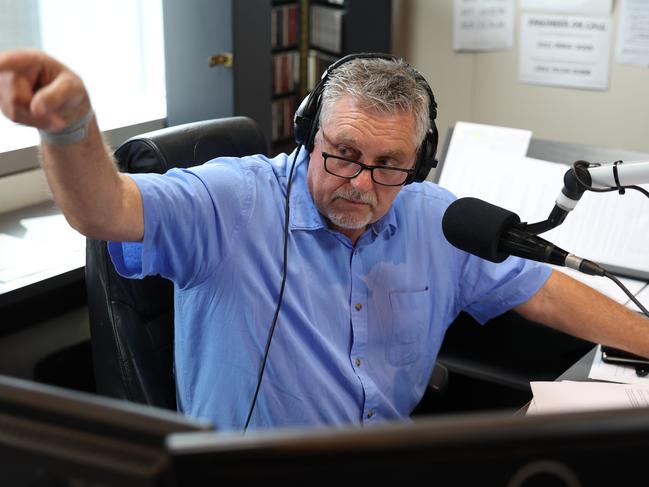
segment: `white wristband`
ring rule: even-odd
[[[54,132],[39,129],[41,140],[53,145],[66,145],[78,142],[86,138],[88,134],[88,127],[94,115],[94,113],[91,107],[85,115],[60,131]]]

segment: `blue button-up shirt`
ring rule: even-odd
[[[347,237],[331,229],[316,208],[306,184],[308,157],[303,150],[298,156],[291,195],[286,288],[259,395],[249,427],[365,424],[408,417],[423,395],[446,329],[462,309],[482,323],[531,298],[551,273],[549,267],[511,257],[497,266],[449,246],[442,234],[441,217],[454,196],[430,182],[404,186],[386,215],[367,229],[354,246]],[[259,155],[241,159],[221,158],[195,168],[170,170],[166,175],[132,175],[143,196],[145,229],[143,243],[111,243],[109,247],[117,270],[129,278],[160,274],[175,283],[175,368],[179,409],[188,415],[211,419],[218,429],[240,429],[244,424],[259,375],[261,361],[278,298],[282,275],[286,181],[292,156],[281,155],[271,160]]]

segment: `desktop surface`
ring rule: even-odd
[[[15,303],[55,289],[83,281],[85,261],[85,238],[70,227],[58,209],[52,202],[46,202],[0,215],[0,307]]]

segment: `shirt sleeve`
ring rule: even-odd
[[[548,279],[552,271],[551,266],[515,257],[508,257],[504,262],[496,264],[471,255],[467,259],[462,277],[463,283],[460,296],[461,307],[482,324],[495,317],[525,302],[538,292]]]
[[[144,214],[144,237],[142,242],[109,242],[108,248],[117,272],[125,277],[140,278],[150,275],[160,275],[173,281],[182,288],[201,282],[214,272],[228,253],[241,227],[246,221],[254,188],[250,177],[246,177],[246,169],[235,158],[215,161],[190,169],[172,169],[163,175],[153,174],[130,174],[142,194]]]

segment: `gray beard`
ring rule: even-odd
[[[364,228],[371,222],[373,215],[373,211],[371,211],[364,217],[356,217],[345,213],[329,210],[326,216],[333,224],[341,228],[350,229],[357,229]]]
[[[365,228],[371,222],[374,215],[374,209],[377,203],[375,195],[368,193],[362,193],[350,187],[345,188],[340,188],[335,191],[332,196],[332,202],[337,198],[341,198],[366,203],[370,206],[370,210],[366,216],[360,217],[347,213],[334,210],[331,206],[326,209],[326,217],[335,225],[341,228],[350,229],[358,229]]]

